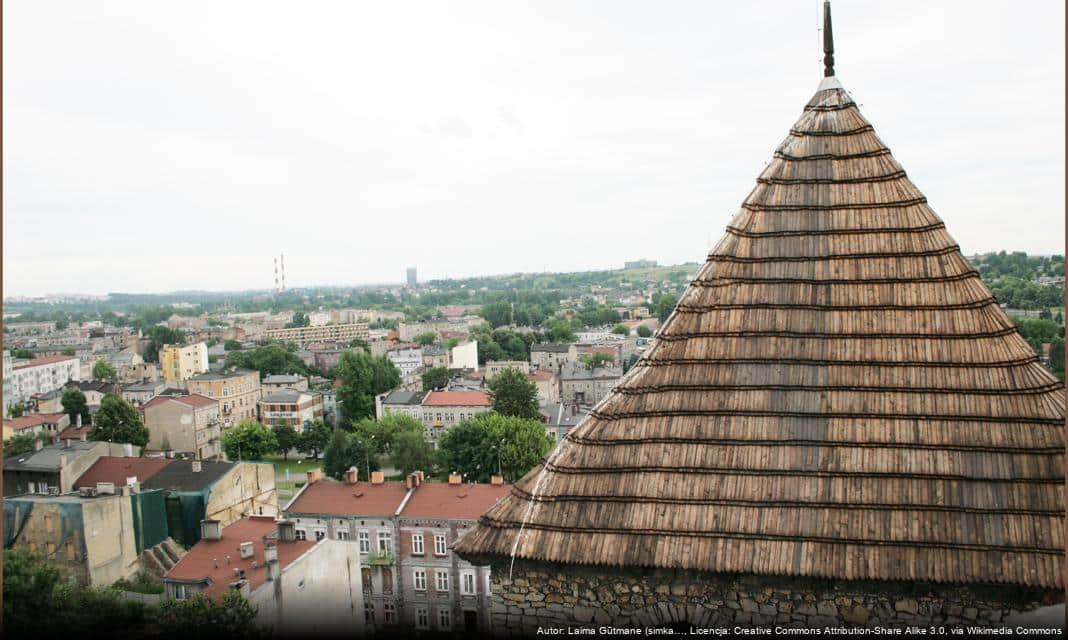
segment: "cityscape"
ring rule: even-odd
[[[544,635],[1058,634],[1064,622],[1065,253],[1026,250],[1011,236],[996,250],[972,251],[926,199],[838,75],[835,36],[854,27],[831,21],[831,2],[819,2],[820,74],[788,132],[756,174],[755,186],[692,262],[664,261],[656,247],[595,268],[502,272],[489,260],[477,274],[443,278],[435,257],[404,249],[406,236],[437,233],[380,219],[364,242],[388,246],[400,266],[373,284],[316,284],[305,245],[326,241],[292,228],[256,249],[257,277],[242,290],[206,281],[196,289],[111,292],[73,276],[66,288],[17,284],[3,300],[3,630],[14,637],[91,634],[139,637],[536,637]],[[514,251],[577,252],[598,240],[561,230],[559,247],[537,248],[509,234]]]

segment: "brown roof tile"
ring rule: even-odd
[[[335,515],[361,515],[381,517],[393,516],[407,493],[406,484],[399,482],[387,482],[376,485],[361,481],[352,485],[328,479],[322,479],[304,487],[300,493],[285,511],[292,513]]]
[[[144,483],[175,460],[162,458],[102,456],[74,482],[74,487],[93,487],[99,482],[108,482],[113,483],[117,486],[125,486],[129,477],[137,477],[139,483]]]

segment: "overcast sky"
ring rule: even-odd
[[[4,229],[3,282],[5,296],[76,292],[266,289],[273,286],[272,257],[284,251],[289,286],[401,282],[406,266],[418,266],[420,279],[517,272],[619,268],[624,260],[646,258],[668,263],[703,260],[821,79],[818,0],[739,2],[678,1],[396,2],[48,2],[13,0],[3,4]],[[833,4],[838,76],[967,254],[1000,249],[1062,254],[1064,233],[1064,4],[1056,0],[1024,2],[838,0]]]

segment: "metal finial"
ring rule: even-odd
[[[823,35],[824,67],[824,77],[831,77],[835,75],[834,66],[834,51],[832,27],[831,17],[830,0],[824,0],[824,7],[823,22],[824,20]]]

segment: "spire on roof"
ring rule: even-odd
[[[823,34],[824,68],[824,77],[835,77],[834,64],[834,51],[832,27],[831,17],[830,0],[824,0],[824,15],[823,19],[824,23]]]

